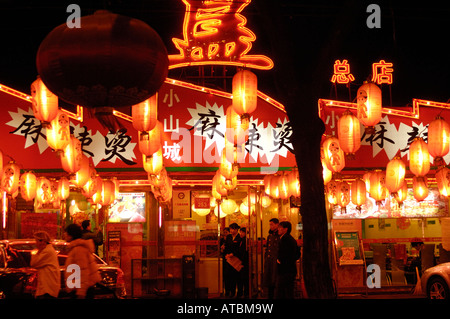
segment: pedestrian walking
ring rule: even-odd
[[[36,246],[37,250],[33,251],[31,255],[30,266],[37,269],[37,286],[35,294],[35,298],[40,299],[48,299],[57,298],[59,294],[61,286],[60,279],[61,275],[56,251],[51,243],[50,235],[44,231],[39,231],[33,234],[36,241]]]
[[[75,284],[67,288],[69,292],[74,293],[77,299],[89,299],[93,298],[94,285],[102,280],[98,268],[98,266],[93,255],[94,249],[94,242],[90,239],[82,239],[82,228],[76,224],[70,224],[65,230],[65,235],[66,239],[69,243],[69,248],[70,250],[65,264],[66,270],[65,274],[66,282],[67,284],[69,276],[72,274],[68,268],[79,267],[79,278],[75,278]]]
[[[278,248],[279,240],[278,229],[279,221],[276,217],[269,220],[269,234],[267,237],[264,258],[263,286],[267,288],[267,295],[269,299],[274,299],[274,294],[276,281],[277,269],[277,264]]]
[[[94,243],[95,247],[95,254],[98,255],[98,247],[103,244],[103,236],[102,232],[98,229],[94,233],[91,229],[91,224],[90,220],[84,220],[81,225],[82,229],[82,238],[85,239],[92,239]]]
[[[277,274],[275,292],[275,299],[294,299],[294,283],[297,272],[296,261],[300,258],[299,249],[296,241],[291,235],[292,226],[290,222],[286,221],[279,222],[278,233],[280,236],[277,260]]]

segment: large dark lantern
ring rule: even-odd
[[[36,58],[37,70],[42,80],[49,90],[67,102],[93,109],[97,112],[108,112],[110,108],[135,105],[149,98],[157,92],[166,78],[168,71],[168,58],[167,51],[161,39],[155,30],[142,21],[103,10],[99,10],[92,15],[81,17],[81,28],[68,28],[66,24],[62,24],[51,31],[41,43]]]

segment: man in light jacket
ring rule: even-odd
[[[32,252],[30,263],[30,266],[37,269],[37,287],[35,295],[36,299],[57,298],[61,287],[60,279],[61,277],[57,255],[55,250],[50,242],[50,237],[46,231],[39,231],[34,234],[37,249]]]

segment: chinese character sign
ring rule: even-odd
[[[391,85],[393,82],[393,63],[387,62],[380,60],[380,61],[372,64],[372,76],[371,81],[379,85],[382,84],[386,84]],[[336,60],[333,67],[333,74],[331,80],[332,83],[337,84],[349,84],[355,80],[354,76],[350,73],[350,66],[349,61],[345,59],[341,62],[340,60]]]

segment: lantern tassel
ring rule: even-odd
[[[95,117],[103,127],[108,129],[108,130],[112,132],[116,132],[119,130],[124,129],[124,126],[119,121],[117,117],[113,115],[113,110],[115,110],[111,107],[100,107],[94,109],[94,115]]]

